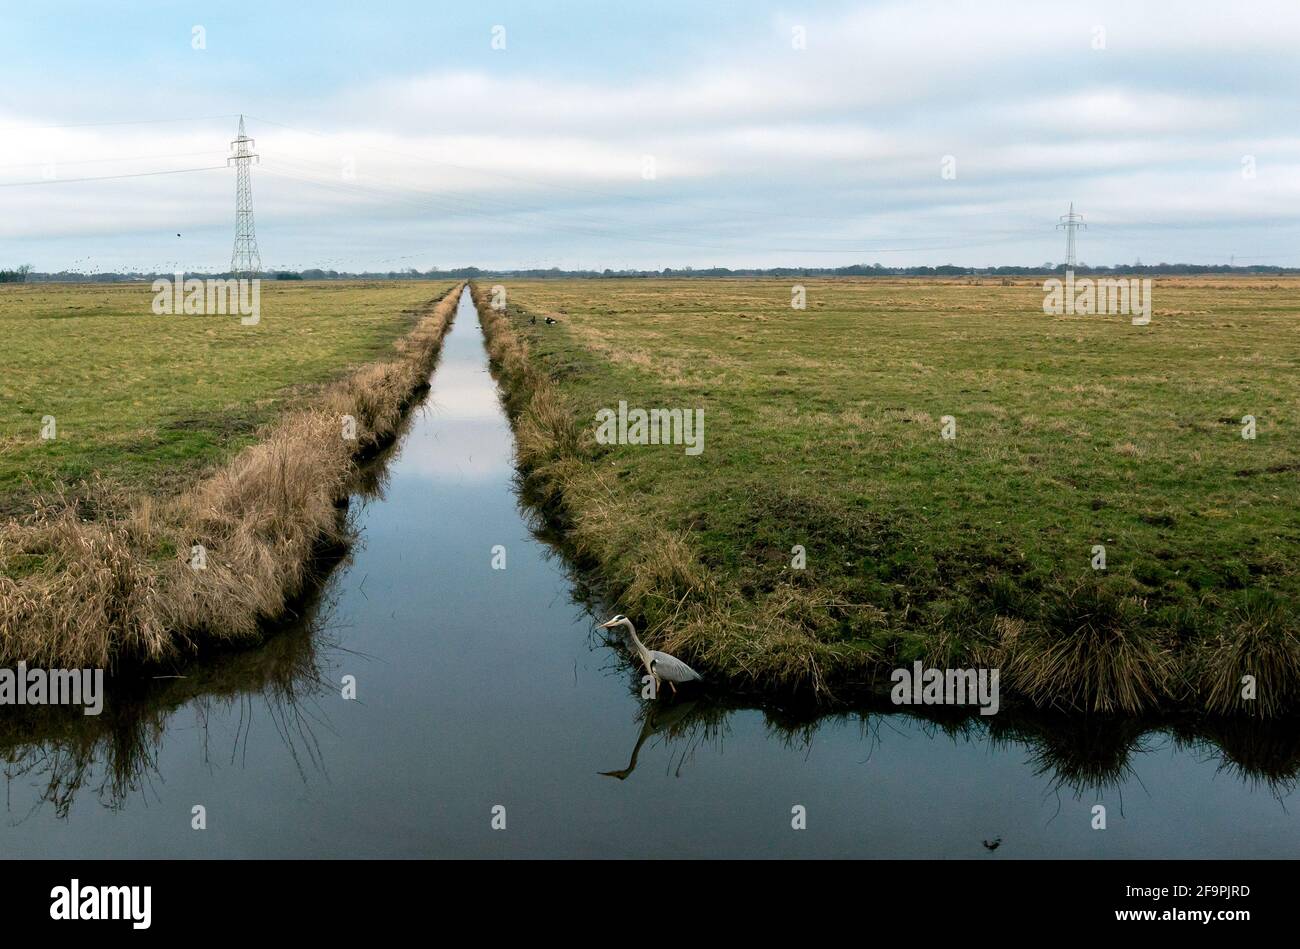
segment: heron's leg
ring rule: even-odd
[[[672,691],[674,695],[676,694],[676,690],[675,685],[671,680],[669,680],[669,684]]]

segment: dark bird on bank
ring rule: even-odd
[[[529,321],[530,325],[535,325],[536,323],[536,319],[535,315],[531,315]]]
[[[1002,838],[999,836],[992,841],[984,840],[983,843],[984,847],[991,851],[995,850],[1000,846]]]
[[[552,325],[557,323],[558,321],[548,316],[545,319],[545,323],[548,325]]]

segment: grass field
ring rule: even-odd
[[[196,650],[203,642],[253,641],[314,578],[313,566],[324,545],[344,546],[349,534],[338,504],[352,491],[358,459],[394,438],[406,408],[424,385],[454,314],[460,288],[411,282],[391,285],[274,287],[261,301],[260,322],[244,326],[236,316],[154,316],[142,288],[31,289],[6,296],[5,322],[17,345],[6,354],[5,498],[13,514],[0,527],[0,659],[72,667],[151,662]],[[55,417],[55,438],[41,439],[39,417]],[[86,316],[60,318],[69,307],[88,309]]]
[[[944,666],[969,662],[1001,665],[1003,686],[1040,704],[1128,711],[1182,702],[1217,711],[1274,714],[1300,705],[1300,531],[1296,490],[1300,459],[1300,279],[1157,279],[1152,323],[1140,328],[1122,316],[1045,316],[1041,281],[799,280],[630,280],[507,282],[510,336],[525,345],[531,376],[517,363],[502,372],[519,428],[521,463],[567,528],[576,553],[597,565],[623,610],[647,623],[652,638],[729,681],[765,688],[860,684],[889,663],[922,659]],[[595,414],[622,401],[631,407],[704,409],[705,450],[693,458],[676,445],[597,445]],[[807,288],[807,310],[790,307],[794,282]],[[1243,675],[1257,677],[1258,698],[1240,697]],[[1244,415],[1256,417],[1257,437],[1242,439]],[[956,438],[941,439],[942,417],[955,418]],[[792,568],[796,544],[806,548],[806,569]],[[1105,570],[1092,569],[1098,545],[1105,547]]]
[[[120,486],[160,496],[171,495],[254,439],[257,428],[317,385],[380,356],[417,321],[414,307],[446,292],[452,286],[415,282],[367,283],[262,283],[261,322],[246,327],[234,316],[156,316],[151,309],[150,284],[54,285],[0,284],[0,516],[16,516],[30,510],[33,494],[76,485],[95,474]],[[55,418],[56,438],[40,438],[43,417]]]

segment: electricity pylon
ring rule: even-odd
[[[1066,265],[1066,270],[1073,271],[1077,265],[1076,254],[1076,230],[1081,227],[1086,228],[1086,224],[1083,223],[1083,216],[1074,211],[1073,203],[1071,202],[1068,214],[1060,217],[1060,222],[1057,227],[1065,229],[1067,238]]]
[[[251,190],[250,162],[259,157],[248,149],[255,144],[254,140],[246,136],[244,118],[242,114],[239,123],[238,138],[230,143],[235,153],[228,158],[228,165],[233,161],[237,171],[235,236],[231,262],[231,271],[237,277],[253,277],[261,271],[260,257],[255,232]]]

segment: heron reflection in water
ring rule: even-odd
[[[627,766],[623,769],[601,772],[603,776],[615,777],[621,780],[626,778],[635,770],[641,748],[650,737],[661,732],[666,732],[669,736],[673,735],[677,727],[690,719],[697,703],[693,699],[684,702],[667,705],[653,703],[648,705],[641,730],[633,749]]]

